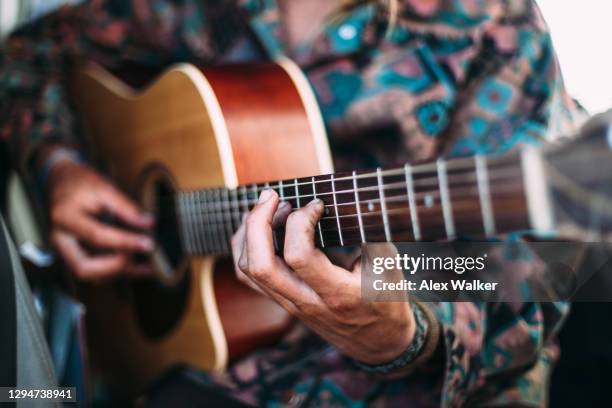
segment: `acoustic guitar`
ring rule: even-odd
[[[114,282],[87,288],[85,298],[88,306],[89,336],[96,364],[118,394],[135,395],[171,366],[189,364],[205,370],[223,370],[229,362],[257,348],[276,342],[293,322],[279,306],[236,281],[230,259],[230,238],[263,189],[272,188],[296,209],[316,198],[324,200],[326,211],[316,228],[316,244],[322,248],[358,245],[365,242],[445,240],[463,236],[486,238],[510,231],[530,231],[538,235],[557,231],[573,238],[606,238],[612,227],[611,195],[612,159],[605,126],[592,126],[588,138],[543,151],[532,147],[501,157],[480,156],[334,174],[325,129],[313,92],[300,70],[288,59],[273,63],[202,68],[186,64],[174,66],[145,87],[135,87],[93,64],[77,70],[71,81],[71,92],[92,145],[92,157],[127,192],[156,216],[156,279]],[[283,230],[274,232],[278,247],[282,247]]]

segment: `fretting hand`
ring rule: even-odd
[[[386,363],[400,355],[411,344],[415,331],[414,317],[409,302],[361,302],[360,262],[356,262],[352,271],[334,265],[314,244],[315,227],[324,210],[323,203],[317,199],[305,207],[292,212],[289,204],[279,205],[279,197],[273,190],[266,190],[261,195],[258,203],[248,215],[232,240],[232,249],[236,271],[240,279],[271,297],[290,313],[299,318],[313,330],[349,357],[368,364]],[[273,226],[285,223],[284,259],[275,254],[273,239]]]

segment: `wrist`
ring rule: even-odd
[[[45,196],[49,191],[50,187],[59,174],[63,174],[76,166],[82,166],[84,162],[79,152],[74,149],[61,145],[54,145],[45,149],[40,160],[40,164],[37,173],[37,184],[40,192]]]
[[[387,374],[402,371],[409,367],[413,367],[417,361],[420,363],[430,357],[428,355],[423,358],[424,350],[430,355],[429,346],[432,342],[437,343],[438,331],[437,322],[433,321],[423,308],[425,306],[415,303],[411,303],[411,307],[413,314],[412,335],[409,336],[410,340],[408,345],[404,347],[400,353],[396,357],[379,364],[372,364],[361,362],[355,360],[355,365],[364,371],[377,374]],[[436,337],[432,340],[432,333]]]

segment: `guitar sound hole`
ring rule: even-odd
[[[155,214],[156,222],[154,233],[157,244],[157,252],[154,257],[159,277],[150,279],[135,281],[131,284],[133,304],[141,332],[147,337],[154,340],[162,338],[172,330],[180,320],[183,315],[187,305],[190,283],[190,276],[181,246],[174,196],[174,189],[171,182],[158,167],[151,169],[151,182],[146,189],[150,199],[148,207]]]
[[[155,238],[162,253],[166,259],[168,264],[165,273],[176,273],[180,270],[180,266],[184,256],[181,246],[181,241],[179,232],[176,208],[174,197],[174,191],[171,186],[162,179],[157,181],[154,186],[154,190],[156,206],[156,217]]]

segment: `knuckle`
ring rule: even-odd
[[[248,228],[255,227],[257,224],[257,219],[254,213],[253,212],[249,212],[245,219],[245,224],[247,227]]]
[[[267,263],[256,264],[258,265],[252,265],[249,270],[249,275],[254,279],[263,282],[267,281],[271,272],[271,266]]]
[[[285,262],[293,269],[303,269],[307,267],[312,257],[309,251],[300,248],[288,247],[285,253]]]
[[[354,310],[355,306],[355,302],[342,296],[332,296],[326,302],[329,309],[334,312],[338,314],[342,314],[350,312]]]
[[[244,273],[249,273],[249,267],[247,262],[245,258],[244,260],[244,257],[240,257],[238,260],[237,264],[238,270]]]
[[[306,265],[307,264],[307,260],[303,257],[301,253],[295,251],[291,251],[291,252],[285,254],[285,262],[293,269],[303,269]]]
[[[295,305],[300,314],[304,316],[316,316],[320,314],[320,308],[315,304],[311,302],[306,301]]]

